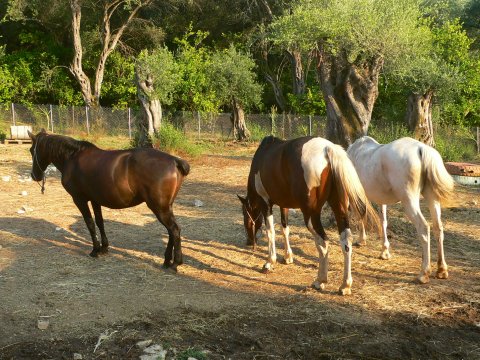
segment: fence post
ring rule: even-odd
[[[91,134],[90,133],[89,126],[89,107],[87,106],[85,107],[86,111],[85,109],[86,115],[86,125],[87,135]]]
[[[11,105],[12,111],[12,121],[14,127],[16,125],[15,116],[15,112],[14,105],[13,101]]]
[[[131,132],[131,108],[128,108],[128,125],[129,139],[133,138],[132,137]]]
[[[197,111],[198,128],[198,138],[200,141],[201,131],[201,120],[200,113],[201,112]]]
[[[50,103],[49,110],[50,118],[51,130],[52,134],[54,132],[53,117],[53,109],[51,104]]]
[[[312,136],[312,116],[310,115],[308,116],[309,120],[309,136]]]
[[[479,153],[480,155],[480,127],[478,126],[476,127],[477,139],[477,153]]]

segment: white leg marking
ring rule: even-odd
[[[320,290],[325,290],[325,285],[328,281],[328,258],[329,242],[324,240],[314,229],[310,219],[309,219],[307,227],[314,237],[315,242],[319,255],[319,265],[318,274],[316,279],[312,285],[315,289]]]
[[[273,215],[268,215],[266,220],[267,224],[267,228],[268,248],[268,259],[263,268],[264,268],[265,271],[269,271],[273,270],[273,266],[276,262],[276,257],[275,236],[275,232],[273,219]]]
[[[285,262],[286,264],[290,264],[293,263],[293,253],[290,246],[289,239],[289,235],[290,231],[289,226],[283,227],[282,225],[282,230],[285,242]]]
[[[352,237],[351,230],[347,227],[340,235],[340,245],[342,249],[344,256],[344,273],[343,282],[339,290],[340,294],[345,295],[351,295],[351,288],[353,280],[351,274],[352,250]]]

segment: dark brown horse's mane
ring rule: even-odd
[[[45,153],[49,154],[51,158],[63,159],[71,157],[79,151],[89,148],[97,148],[95,145],[87,141],[80,140],[76,140],[70,137],[61,135],[46,134],[38,136],[39,145]]]

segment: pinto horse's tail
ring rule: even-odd
[[[446,169],[440,154],[432,147],[426,145],[419,148],[419,154],[422,164],[422,171],[425,183],[424,186],[430,186],[438,201],[443,202],[447,201],[450,199],[454,189],[454,181],[453,179]]]
[[[188,162],[184,160],[179,158],[175,158],[176,166],[177,168],[183,176],[187,176],[189,174],[190,170],[190,166]]]
[[[377,213],[373,208],[367,197],[363,187],[353,164],[349,158],[346,152],[340,145],[332,144],[326,148],[326,155],[331,168],[340,197],[348,197],[350,207],[358,218],[362,219],[365,224],[370,223],[377,227],[377,229],[381,229],[381,225]]]

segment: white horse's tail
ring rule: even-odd
[[[446,169],[440,154],[434,148],[427,146],[421,146],[419,152],[422,163],[423,175],[425,179],[425,187],[428,183],[430,186],[438,200],[438,201],[443,202],[451,198],[452,193],[454,189],[454,181],[453,179]]]
[[[325,152],[332,171],[337,188],[340,196],[346,195],[349,200],[349,205],[357,217],[362,220],[365,224],[370,223],[375,225],[379,230],[381,227],[377,213],[370,204],[360,180],[353,164],[345,151],[341,146],[333,144],[328,146]]]

